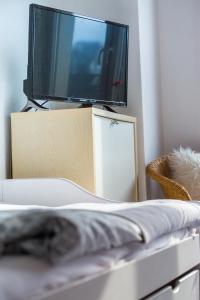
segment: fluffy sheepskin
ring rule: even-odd
[[[172,178],[176,181],[184,186],[188,191],[192,198],[196,200],[200,200],[200,153],[197,153],[189,148],[184,149],[181,146],[179,150],[173,150],[173,152],[169,162],[171,170],[172,170]]]

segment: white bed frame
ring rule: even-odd
[[[81,282],[81,281],[68,288],[63,287],[63,288],[56,290],[44,296],[41,300],[120,300],[138,300],[148,295],[161,288],[182,275],[192,269],[199,264],[199,238],[197,236],[193,238],[188,238],[176,245],[163,250],[143,259],[128,263],[121,267],[115,268],[114,270],[106,272],[102,275]],[[182,298],[179,300],[196,300],[185,296],[186,298]],[[188,258],[188,253],[190,254]]]
[[[188,280],[175,280],[195,268],[197,269],[200,262],[200,255],[199,236],[195,235],[185,239],[173,246],[161,250],[145,258],[126,263],[102,274],[88,279],[77,282],[69,287],[63,287],[50,292],[38,300],[136,300],[144,298],[165,286],[166,287],[157,294],[144,299],[169,300],[199,300],[199,279],[198,271],[193,272],[185,277]],[[15,204],[32,204],[54,206],[65,205],[69,200],[86,202],[91,201],[96,201],[98,198],[69,181],[62,179],[26,179],[24,180],[5,180],[0,182],[0,201]],[[176,285],[179,284],[178,291]],[[172,285],[171,286],[171,282],[176,282]]]

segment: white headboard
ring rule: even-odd
[[[68,180],[64,179],[55,178],[47,179],[20,179],[0,180],[0,201],[13,204],[33,205],[54,206],[60,206],[65,205],[69,203],[84,202],[99,202],[100,198],[88,192],[79,186]]]

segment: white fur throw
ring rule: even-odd
[[[173,150],[173,152],[171,157],[169,161],[169,164],[172,171],[172,178],[176,181],[184,186],[187,190],[191,196],[191,198],[196,200],[200,200],[200,153],[197,153],[189,148],[184,149],[181,146],[179,150]]]

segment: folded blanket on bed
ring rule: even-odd
[[[6,211],[1,208],[0,213],[0,255],[17,254],[27,254],[37,256],[52,262],[55,262],[62,259],[69,259],[82,256],[88,253],[93,253],[103,249],[107,250],[114,247],[118,247],[126,243],[137,241],[142,241],[141,232],[137,225],[123,218],[104,212],[100,212],[81,210],[68,209],[65,207],[57,209],[33,208],[24,209],[19,207],[12,210],[10,204],[10,209]]]
[[[63,207],[55,208],[36,207],[28,206],[5,205],[1,204],[0,209],[0,255],[15,254],[27,254],[37,256],[53,262],[63,259],[67,260],[87,254],[122,246],[127,243],[136,242],[144,242],[148,243],[165,234],[189,227],[189,228],[200,226],[200,204],[197,202],[186,202],[175,200],[154,200],[138,203],[116,203],[110,202],[106,203],[91,203],[71,204]]]

